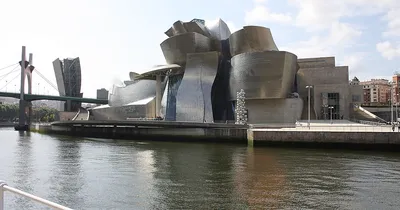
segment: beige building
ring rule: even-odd
[[[297,74],[298,94],[303,97],[304,101],[302,118],[303,120],[308,118],[308,91],[307,86],[311,86],[310,92],[311,119],[330,119],[331,113],[332,111],[332,119],[349,119],[350,111],[354,104],[359,104],[363,101],[362,87],[355,81],[349,82],[349,75],[348,66],[336,66],[334,57],[323,57],[319,58],[314,58],[298,59],[298,63],[300,68]]]
[[[390,97],[390,85],[389,80],[383,79],[370,79],[372,80],[360,82],[360,84],[363,88],[363,90],[364,100],[363,105],[370,106],[382,105],[386,105],[389,103]]]

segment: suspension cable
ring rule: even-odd
[[[9,72],[0,76],[0,81],[4,79],[4,78],[10,74],[19,70],[17,65],[16,67]]]
[[[8,84],[20,76],[20,73],[17,75],[16,76],[6,83],[6,85],[5,85],[1,88],[0,89],[1,90],[6,87],[7,87]]]
[[[51,81],[50,81],[41,73],[40,72],[38,69],[35,69],[35,70],[42,79],[46,82],[57,91],[58,91],[57,85],[56,87]]]
[[[6,69],[13,66],[18,64],[19,63],[14,63],[14,64],[1,68],[0,67],[0,71],[4,69]]]

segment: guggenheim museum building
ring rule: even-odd
[[[254,26],[246,26],[232,34],[225,22],[221,20],[217,21],[214,25],[206,27],[204,20],[196,19],[189,22],[176,21],[165,33],[168,37],[160,45],[167,64],[159,65],[141,74],[130,72],[128,81],[122,86],[114,86],[109,93],[109,104],[96,107],[91,110],[91,117],[96,120],[117,120],[152,119],[157,118],[167,121],[202,122],[211,123],[235,121],[235,106],[238,92],[243,89],[245,93],[245,106],[247,110],[248,123],[294,123],[302,118],[307,110],[308,95],[303,84],[299,85],[302,76],[307,77],[305,72],[299,73],[300,65],[296,55],[290,52],[280,51],[276,45],[269,28]],[[337,104],[334,111],[336,116],[340,116],[347,105],[336,102],[331,102]],[[320,109],[315,107],[313,102],[312,113],[313,118],[319,114]],[[348,83],[348,69],[346,75],[339,75],[344,79],[343,83]],[[328,59],[327,65],[332,64],[332,59]],[[318,60],[319,65],[325,62]],[[338,92],[334,90],[329,92]]]

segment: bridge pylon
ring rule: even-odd
[[[31,52],[29,55],[29,61],[26,61],[26,47],[22,45],[22,56],[20,64],[21,66],[21,79],[20,90],[19,111],[19,120],[18,125],[15,126],[15,130],[25,131],[29,131],[31,123],[32,115],[32,104],[30,101],[26,101],[24,96],[25,92],[25,78],[27,78],[28,82],[28,94],[32,94],[32,71],[34,70],[34,66],[32,64],[33,60],[33,56]]]

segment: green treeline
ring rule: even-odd
[[[58,112],[57,110],[53,108],[43,107],[36,107],[34,108],[33,109],[32,118],[31,122],[50,122],[54,121],[59,118],[58,117]],[[16,104],[0,104],[0,122],[13,122],[18,120],[19,110],[19,106]]]

